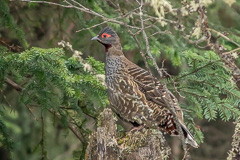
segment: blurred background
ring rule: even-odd
[[[101,62],[105,62],[105,50],[103,46],[94,41],[89,40],[94,36],[105,26],[109,25],[116,30],[120,37],[124,53],[126,57],[143,68],[145,67],[136,44],[125,28],[117,24],[108,23],[89,29],[76,32],[77,31],[94,25],[102,22],[101,18],[77,10],[72,8],[67,8],[46,4],[39,4],[14,1],[0,0],[0,44],[3,46],[10,46],[20,52],[31,47],[50,48],[61,47],[57,43],[63,40],[72,44],[73,49],[83,52],[82,58],[86,58],[90,56]],[[2,119],[8,129],[8,133],[13,143],[12,157],[16,160],[33,160],[40,159],[41,151],[39,146],[41,142],[40,136],[42,131],[41,118],[40,112],[33,107],[34,116],[30,110],[21,102],[19,93],[11,87],[7,86],[0,90],[0,102],[3,109],[0,111],[5,113]],[[201,129],[204,139],[204,143],[197,149],[189,149],[193,160],[223,160],[227,158],[228,151],[231,147],[232,136],[234,131],[233,119],[226,122],[217,116],[214,120],[195,118],[195,122]],[[77,159],[83,147],[81,143],[72,132],[65,128],[61,121],[56,120],[50,113],[45,114],[45,126],[46,147],[48,159],[53,160],[66,160]],[[181,53],[188,48],[193,47],[184,40],[179,32],[175,31],[171,25],[161,27],[162,31],[167,30],[172,31],[172,34],[167,36],[163,34],[157,35],[155,39],[149,41],[155,44],[151,46],[152,52],[157,61],[160,67],[165,59],[164,66],[169,74],[173,76],[177,75],[186,69],[186,61],[181,59]],[[209,24],[213,28],[222,32],[227,31],[239,38],[240,35],[240,2],[232,0],[232,5],[230,0],[208,0],[209,2],[206,8]],[[119,15],[115,6],[115,1],[107,0],[77,0],[83,5],[110,18]],[[175,136],[167,139],[177,160],[182,157],[181,143]],[[135,2],[120,0],[120,4],[125,13],[134,8]],[[8,160],[10,156],[9,152],[2,146],[0,141],[0,160]],[[190,17],[185,24],[187,29],[194,25],[197,13],[193,13],[195,17]],[[155,15],[153,10],[149,9],[150,1],[145,2],[146,8],[145,12]],[[182,5],[180,2],[172,0],[168,1],[176,8]],[[16,26],[5,27],[12,20]],[[165,44],[171,46],[172,50],[164,48]],[[66,57],[71,57],[70,53],[66,51]],[[58,0],[54,0],[51,2],[62,3]],[[91,124],[95,127],[95,123],[91,121]],[[165,17],[173,19],[170,15]],[[4,138],[0,134],[0,139]]]

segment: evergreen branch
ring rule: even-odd
[[[216,116],[216,111],[214,110],[217,110],[213,107],[211,106],[210,105],[211,109],[210,108],[208,109],[213,111],[208,113],[212,114],[211,115],[211,117],[213,120]],[[215,106],[218,106],[218,104],[213,96],[214,95],[210,95],[210,98],[213,100],[211,101],[215,103]]]
[[[220,117],[224,120],[228,120],[228,114],[227,114],[222,106],[223,105],[219,105],[220,111],[221,109],[221,114],[220,115],[224,114],[223,115],[223,117]],[[220,108],[220,106],[221,106],[221,107]]]
[[[193,79],[193,81],[195,81],[199,83],[203,83],[207,84],[211,86],[219,89],[219,87],[218,87],[214,84],[206,81],[204,80],[199,80]],[[240,96],[237,95],[224,88],[222,88],[224,91],[234,96],[234,97],[238,97],[236,98],[240,99]]]
[[[217,35],[222,37],[227,40],[239,47],[240,47],[240,44],[237,43],[231,39],[219,32],[213,29],[209,28],[207,14],[206,16],[205,7],[201,4],[199,4],[198,12],[199,16],[199,21],[202,24],[198,27],[200,27],[202,32],[202,36],[205,37],[206,42],[207,40],[207,45],[204,47],[199,47],[196,43],[195,46],[197,46],[199,48],[206,49],[210,49],[214,51],[219,55],[221,59],[224,63],[232,72],[232,74],[234,78],[234,80],[239,89],[240,89],[240,70],[236,64],[235,65],[235,60],[230,56],[226,54],[223,54],[227,52],[224,46],[219,43],[216,38],[211,35],[211,32],[217,33]],[[190,44],[192,43],[188,41]]]
[[[19,29],[10,13],[10,11],[8,1],[2,0],[0,0],[0,15],[1,15],[0,19],[1,27],[3,27],[9,29],[11,30],[9,31],[14,31],[16,36],[16,37],[23,46],[23,47],[22,47],[19,46],[15,47],[14,45],[10,46],[5,43],[3,44],[6,45],[11,51],[16,52],[18,52],[23,50],[23,48],[27,48],[29,47],[24,35],[24,32],[20,29]]]
[[[225,77],[224,76],[213,73],[208,74],[214,76],[215,76],[223,79],[228,82],[230,80]]]
[[[232,108],[224,104],[223,104],[227,109],[234,113],[239,117],[240,117],[240,112],[237,108],[235,109]]]
[[[2,118],[2,116],[0,116],[0,125],[1,141],[1,145],[9,151],[11,155],[13,148],[13,142],[10,136],[9,131],[7,127]]]
[[[22,92],[23,89],[24,88],[10,79],[8,78],[4,81],[10,85],[19,92]],[[75,130],[73,126],[70,124],[68,124],[69,129],[73,132],[76,137],[83,143],[84,143],[84,139],[82,137],[81,133]],[[44,117],[41,117],[42,125],[45,125],[44,124],[43,120],[42,118]],[[53,114],[53,112],[49,110],[49,112]],[[44,142],[41,142],[42,146]],[[60,120],[59,114],[58,117]],[[29,108],[28,109],[31,111]],[[41,126],[43,127],[45,126],[43,126]]]
[[[201,69],[205,69],[204,68],[209,66],[215,63],[221,61],[219,60],[215,60],[217,61],[213,61],[201,67],[200,67],[189,73],[188,73],[176,78],[176,81],[184,77],[188,76],[197,72],[201,70]]]
[[[208,98],[205,96],[199,95],[195,93],[187,91],[183,88],[184,89],[180,89],[181,91],[187,93],[187,94],[197,96],[195,97]]]

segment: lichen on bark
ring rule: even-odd
[[[236,125],[233,137],[232,143],[231,146],[232,144],[232,148],[229,152],[229,154],[227,160],[239,160],[240,158],[240,118],[238,118],[236,122],[235,121]]]
[[[99,121],[97,131],[92,134],[89,139],[89,143],[86,152],[85,159],[90,160],[132,160],[162,160],[169,159],[171,153],[171,149],[170,149],[161,133],[161,132],[155,130],[149,129],[144,129],[140,131],[126,133],[126,135],[122,137],[118,137],[116,123],[116,119],[114,115],[110,109],[106,109],[100,114]]]

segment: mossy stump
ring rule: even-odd
[[[110,109],[105,109],[101,114],[99,120],[99,125],[96,132],[93,133],[89,138],[89,143],[86,152],[85,159],[88,160],[162,160],[169,159],[171,152],[170,148],[167,145],[164,138],[161,133],[154,130],[147,129],[143,129],[142,131],[133,132],[129,132],[123,137],[119,137],[117,133],[116,120],[113,113]]]
[[[240,160],[240,117],[236,120],[235,124],[236,123],[234,134],[233,136],[233,140],[231,146],[232,144],[232,148],[229,152],[229,155],[227,159],[228,160]]]

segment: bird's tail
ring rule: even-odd
[[[185,143],[189,144],[195,148],[198,148],[199,146],[196,141],[195,141],[193,136],[192,135],[186,127],[185,125],[181,125],[182,130],[185,138]]]
[[[167,120],[163,126],[164,126],[163,129],[164,127],[164,132],[168,132],[171,136],[178,136],[179,134],[175,123],[173,119],[173,117],[170,113],[167,117]],[[185,138],[185,143],[189,144],[195,148],[198,148],[199,145],[197,143],[194,139],[194,138],[190,132],[182,121],[179,121],[182,130]]]

